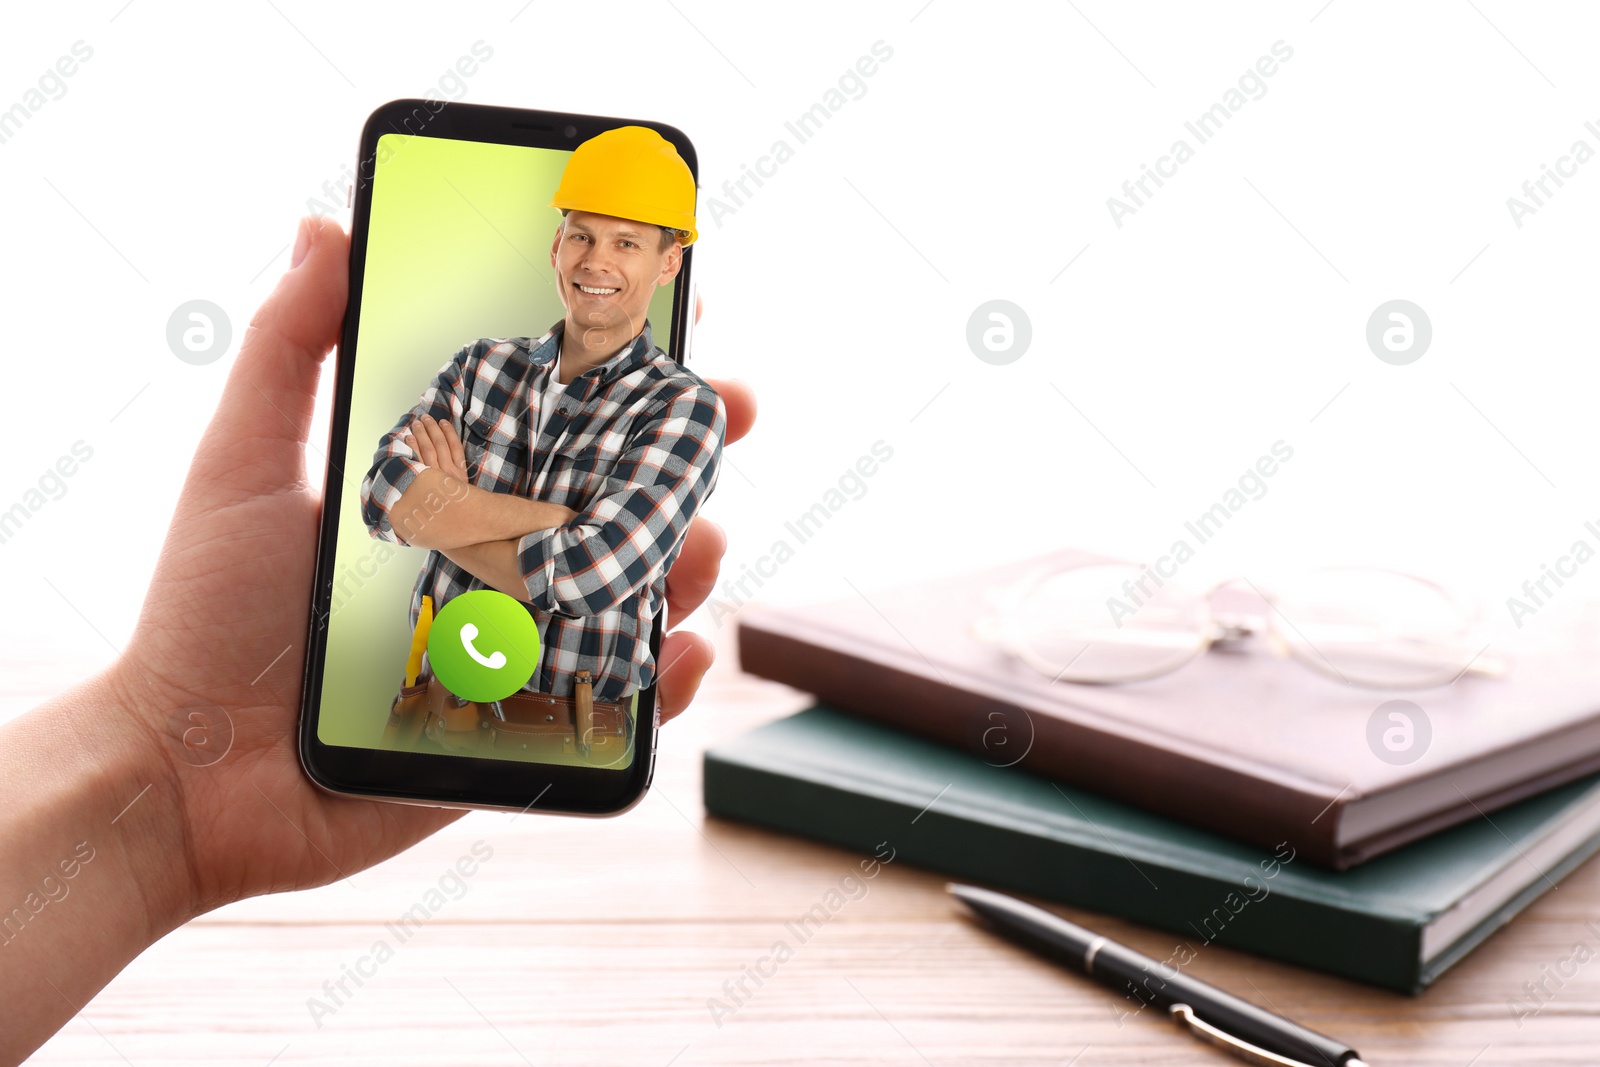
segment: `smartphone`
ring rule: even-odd
[[[681,131],[657,122],[406,98],[379,106],[363,127],[353,188],[349,296],[337,360],[299,734],[301,764],[316,785],[338,794],[425,805],[604,816],[622,813],[642,799],[653,773],[659,717],[656,678],[666,618],[665,575],[694,513],[714,487],[720,461],[722,410],[711,388],[684,366],[692,316],[692,220],[698,171],[695,148]],[[668,174],[679,203],[687,196],[689,229],[604,213],[552,206],[558,192],[597,196],[630,166],[588,147],[581,166],[573,153],[596,137],[595,145],[642,144],[688,168]]]

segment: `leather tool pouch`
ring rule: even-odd
[[[518,693],[500,702],[504,718],[492,717],[486,720],[491,748],[517,751],[538,758],[573,755],[603,763],[621,760],[633,735],[633,722],[628,703],[593,700],[590,672],[581,670],[577,673],[573,697],[567,698],[535,693]]]
[[[423,680],[412,686],[402,686],[393,703],[382,738],[383,746],[389,748],[411,748],[420,735],[426,718],[426,705],[427,681]]]
[[[484,719],[488,713],[480,704],[460,698],[449,692],[438,679],[430,674],[427,697],[427,717],[423,732],[426,737],[447,751],[471,753],[485,746]]]
[[[430,672],[414,686],[403,687],[395,699],[383,737],[385,748],[416,748],[419,737],[427,740],[421,747],[465,754],[487,750],[509,750],[536,760],[575,755],[604,764],[623,759],[635,731],[629,702],[594,701],[590,671],[580,670],[572,698],[521,692],[494,703],[467,702],[449,692]]]

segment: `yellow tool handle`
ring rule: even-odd
[[[431,596],[423,595],[417,625],[412,638],[410,651],[407,662],[405,683],[407,687],[415,685],[420,670],[422,658],[433,617],[433,609]]]

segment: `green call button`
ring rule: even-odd
[[[434,619],[427,640],[428,659],[434,673],[451,693],[473,702],[489,702],[507,697],[523,688],[536,670],[541,652],[538,628],[526,605],[496,590],[483,589],[467,592],[449,600]]]

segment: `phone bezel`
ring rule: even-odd
[[[406,98],[387,102],[373,112],[363,127],[353,192],[348,300],[335,367],[335,380],[301,704],[299,750],[302,767],[316,785],[336,794],[425,805],[592,816],[618,815],[643,799],[653,773],[659,717],[656,683],[639,693],[633,760],[627,769],[615,771],[490,758],[357,748],[322,743],[317,734],[340,507],[340,495],[325,488],[343,484],[334,459],[346,455],[354,376],[357,339],[378,137],[391,132],[570,151],[589,138],[620,125],[640,125],[656,130],[675,147],[698,181],[698,161],[692,142],[677,128],[654,121]],[[676,361],[685,361],[692,297],[691,269],[693,246],[685,247],[673,297],[669,349]],[[657,665],[667,613],[665,603],[651,625],[649,648]]]

